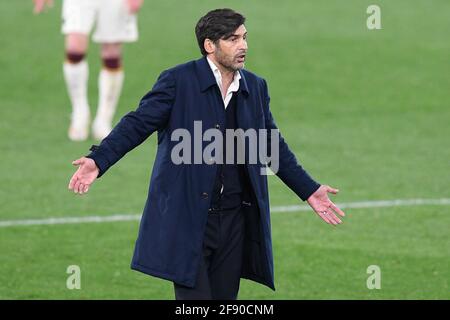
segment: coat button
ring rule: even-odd
[[[208,197],[208,193],[204,192],[203,192],[201,196],[202,196],[203,199],[207,199]]]

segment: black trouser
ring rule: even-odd
[[[237,299],[239,289],[243,255],[244,232],[245,222],[244,216],[240,207],[232,210],[209,213],[204,236],[203,249],[203,256],[201,260],[196,281],[196,285],[192,288],[184,286],[174,283],[175,297],[178,300],[199,300],[204,299],[227,300],[233,300]]]

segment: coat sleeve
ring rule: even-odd
[[[125,115],[113,129],[109,135],[103,140],[99,146],[93,146],[92,151],[87,157],[93,159],[100,170],[98,178],[103,175],[106,171],[126,154],[147,139],[152,133],[165,127],[170,116],[172,107],[175,97],[175,80],[170,71],[164,71],[160,76],[150,92],[147,93],[141,100],[136,110]]]
[[[291,150],[281,134],[281,133],[278,134],[279,144],[279,168],[276,174],[284,183],[304,201],[308,199],[320,186],[302,167],[298,162],[295,155]],[[263,80],[263,88],[265,100],[264,110],[265,118],[265,125],[267,130],[273,129],[278,130],[277,126],[270,110],[270,97],[268,91],[266,80]],[[268,150],[271,150],[271,135],[269,131],[267,135],[268,139]]]

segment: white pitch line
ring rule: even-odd
[[[353,208],[367,208],[384,207],[407,206],[434,205],[450,205],[450,198],[442,198],[440,199],[410,199],[400,200],[402,199],[392,200],[366,201],[358,202],[336,203],[337,206],[342,209]],[[280,206],[272,207],[270,212],[287,212],[304,211],[308,211],[312,208],[308,205],[291,205],[289,206]]]
[[[77,217],[55,218],[40,219],[20,220],[0,221],[0,227],[23,226],[48,225],[66,224],[89,223],[101,223],[105,222],[126,221],[131,221],[140,220],[141,215],[114,215],[110,216],[95,216]]]
[[[139,221],[141,218],[141,214],[121,214],[123,215],[99,216],[73,217],[38,219],[16,220],[9,220],[0,221],[0,227],[24,226],[47,225],[67,224],[90,223],[97,223],[123,221]],[[337,203],[336,205],[342,209],[353,208],[368,208],[385,207],[408,206],[435,205],[450,205],[450,198],[443,198],[439,199],[416,199],[369,201],[357,202]],[[289,206],[276,206],[271,208],[272,213],[307,211],[312,209],[307,205],[291,205]]]

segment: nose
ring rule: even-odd
[[[247,51],[248,47],[247,40],[243,38],[240,42],[240,44],[239,49],[243,51]]]

